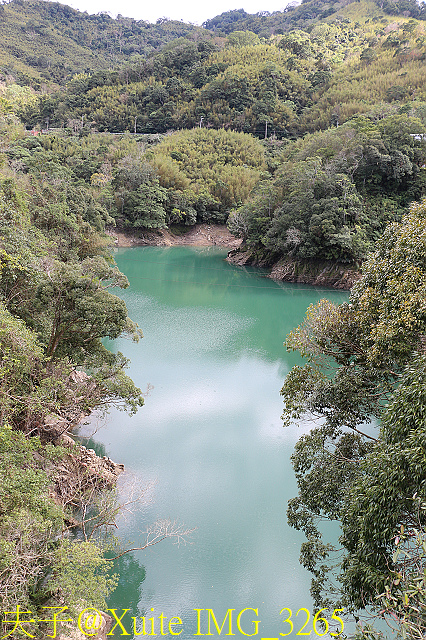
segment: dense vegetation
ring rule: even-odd
[[[324,419],[297,443],[293,459],[300,494],[289,503],[289,523],[306,533],[307,539],[302,548],[301,562],[314,574],[312,593],[318,605],[338,601],[342,607],[354,612],[371,604],[407,637],[418,638],[424,633],[425,485],[425,365],[424,342],[425,327],[424,300],[426,269],[426,199],[420,204],[413,204],[400,223],[391,224],[364,265],[362,278],[352,290],[349,302],[338,307],[324,300],[309,309],[305,321],[288,338],[287,347],[299,351],[309,360],[304,367],[294,367],[286,379],[283,390],[286,420],[297,419],[307,411]],[[336,563],[336,548],[323,541],[317,522],[323,517],[342,522],[341,549]],[[367,423],[374,419],[382,421],[380,429],[368,428]]]
[[[206,21],[202,26],[218,34],[227,34],[240,30],[250,30],[262,37],[267,37],[271,34],[285,33],[292,30],[309,28],[315,22],[324,20],[344,9],[347,3],[340,0],[329,2],[321,0],[305,0],[300,4],[292,2],[287,5],[283,12],[277,11],[271,13],[267,11],[261,11],[256,14],[249,14],[243,9],[228,11]],[[424,4],[415,2],[415,0],[394,0],[390,1],[376,0],[375,9],[379,8],[381,12],[393,15],[401,14],[418,19],[425,19],[426,14]]]
[[[272,180],[260,181],[251,200],[230,215],[230,228],[243,237],[246,244],[261,253],[268,253],[277,259],[284,255],[297,259],[323,259],[349,263],[362,260],[382,233],[387,222],[398,219],[410,201],[420,199],[426,192],[426,142],[423,138],[425,127],[420,119],[403,113],[394,113],[380,118],[359,116],[353,118],[342,126],[306,136],[301,140],[287,145],[280,156],[281,162]]]
[[[2,142],[9,155],[1,154],[0,195],[0,379],[0,459],[2,483],[0,494],[0,603],[2,611],[28,610],[42,612],[42,606],[62,606],[64,596],[70,608],[95,602],[101,607],[115,580],[108,577],[108,562],[103,559],[105,524],[112,522],[115,507],[110,498],[102,497],[106,485],[79,464],[80,450],[52,447],[49,424],[61,419],[67,428],[92,409],[107,407],[111,402],[133,411],[143,404],[141,392],[125,374],[126,360],[121,354],[112,354],[102,344],[102,338],[112,338],[124,333],[138,340],[140,332],[129,319],[123,301],[109,291],[113,287],[127,287],[127,280],[112,263],[104,226],[111,220],[99,194],[93,194],[83,181],[71,180],[72,170],[56,162],[52,153],[35,144],[30,154],[31,143],[12,116],[3,117]],[[70,537],[69,533],[86,520],[83,537]],[[2,622],[1,627],[6,633],[11,629]],[[79,375],[78,371],[90,373],[90,377]],[[83,556],[86,563],[77,570]]]
[[[332,600],[351,610],[378,602],[414,635],[424,632],[413,608],[425,594],[421,584],[424,512],[424,345],[425,203],[426,187],[426,38],[424,5],[408,0],[350,3],[309,0],[272,14],[231,11],[206,22],[203,28],[166,20],[152,24],[103,14],[91,16],[52,2],[14,0],[0,6],[0,335],[0,603],[2,610],[41,610],[42,606],[95,604],[101,607],[115,582],[103,553],[112,540],[105,535],[117,509],[105,484],[80,472],[78,449],[65,449],[48,434],[52,416],[73,425],[83,413],[117,403],[134,412],[144,400],[125,373],[126,359],[105,349],[101,339],[126,333],[135,340],[141,334],[128,317],[124,303],[109,290],[128,285],[112,261],[108,231],[115,226],[145,235],[169,226],[227,222],[256,261],[326,260],[359,266],[372,250],[348,304],[337,308],[325,302],[310,310],[304,324],[291,335],[287,344],[309,358],[307,366],[292,370],[283,389],[287,416],[297,418],[307,409],[325,420],[299,441],[293,459],[301,493],[290,505],[289,520],[308,535],[302,550],[303,563],[314,573],[313,593],[318,604]],[[341,520],[343,557],[337,588],[329,590],[327,557],[334,558],[332,549],[322,541],[316,522],[318,516]],[[380,433],[363,435],[363,423],[373,417],[382,422]],[[76,570],[84,556],[86,570]]]
[[[133,56],[141,56],[156,50],[167,42],[176,38],[199,33],[201,29],[178,21],[158,20],[156,24],[135,20],[121,16],[114,20],[106,13],[91,15],[77,11],[68,6],[54,2],[44,2],[36,0],[15,0],[0,5],[0,21],[2,37],[0,44],[0,68],[3,78],[14,77],[20,85],[26,85],[36,88],[52,83],[61,84],[75,73],[106,69]]]
[[[48,123],[58,126],[73,126],[80,121],[101,131],[152,133],[197,126],[229,128],[254,134],[261,138],[270,135],[285,139],[344,122],[357,113],[366,113],[379,102],[392,104],[424,100],[426,40],[424,22],[401,18],[394,21],[383,17],[362,23],[342,12],[333,20],[315,25],[307,31],[298,30],[262,41],[252,32],[234,32],[225,39],[213,38],[208,34],[195,38],[180,38],[165,46],[160,52],[144,58],[135,56],[114,69],[79,73],[50,98],[42,97],[30,104],[22,115],[28,126]]]
[[[24,11],[54,18],[48,23],[56,39],[66,37],[98,60],[88,73],[86,63],[65,71],[60,78],[45,78],[43,91],[37,91],[36,66],[25,81],[15,68],[4,66],[3,111],[16,114],[27,127],[54,128],[51,153],[94,188],[102,185],[109,215],[122,227],[155,229],[178,223],[189,225],[203,221],[224,222],[230,213],[229,228],[242,237],[254,260],[272,263],[284,256],[293,259],[324,259],[359,264],[389,221],[398,220],[410,202],[425,195],[426,39],[423,4],[395,5],[378,6],[370,2],[324,4],[311,0],[281,13],[253,16],[252,30],[243,11],[230,12],[206,23],[207,29],[182,27],[178,35],[171,22],[149,25],[132,22],[132,29],[122,29],[124,19],[84,15],[76,31],[71,27],[78,13],[55,4],[26,2]],[[245,156],[226,152],[224,148],[237,144],[236,132],[253,135],[263,141],[265,160],[255,166]],[[128,159],[108,160],[111,139],[94,136],[96,132],[114,133],[135,133]],[[4,19],[13,34],[18,26],[18,6],[14,0],[5,7]],[[114,48],[101,40],[113,32],[123,51],[115,58],[102,55]],[[146,47],[147,32],[155,26],[159,34],[155,46]],[[171,135],[155,149],[156,136],[178,130],[193,131]],[[82,156],[76,145],[85,148],[86,169],[74,169]],[[211,176],[199,165],[202,155],[209,158]],[[215,147],[212,153],[202,150],[201,135]],[[78,58],[72,48],[64,49],[70,62]],[[16,149],[16,161],[27,162]],[[108,27],[98,33],[99,21]],[[216,141],[214,130],[223,131]],[[108,162],[99,162],[103,152]],[[35,147],[26,151],[34,156]],[[187,151],[181,148],[186,139]]]

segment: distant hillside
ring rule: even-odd
[[[391,9],[390,0],[380,0],[381,9],[375,0],[324,2],[320,0],[308,0],[283,12],[251,15],[242,10],[228,12],[205,23],[212,31],[179,22],[163,20],[153,24],[120,17],[113,19],[105,14],[87,15],[60,4],[36,0],[14,0],[0,7],[2,37],[0,43],[1,98],[5,100],[4,108],[15,112],[27,128],[51,126],[75,130],[155,134],[198,126],[217,129],[223,128],[252,134],[259,138],[295,139],[306,133],[344,123],[354,115],[375,110],[382,117],[401,108],[423,118],[426,99],[426,22],[410,16],[416,12],[423,18],[424,7],[413,0],[396,0],[394,16],[385,12]]]
[[[189,36],[196,37],[204,32],[202,28],[176,21],[160,20],[153,24],[120,16],[115,20],[105,13],[91,15],[77,11],[66,5],[40,0],[13,0],[7,4],[0,4],[0,79],[14,78],[20,84],[26,84],[37,88],[43,83],[61,83],[75,73],[111,68],[133,55],[146,55],[178,37]]]
[[[286,33],[263,38],[251,31],[233,31],[225,37],[213,37],[211,32],[198,28],[146,55],[125,55],[122,42],[122,61],[117,54],[115,67],[105,62],[113,53],[105,51],[97,56],[90,72],[77,74],[55,92],[25,95],[8,81],[3,95],[28,128],[49,122],[51,126],[70,127],[77,132],[83,127],[100,131],[154,134],[199,126],[216,129],[223,128],[252,134],[260,138],[273,136],[279,139],[294,139],[304,134],[344,123],[354,115],[374,110],[383,116],[402,108],[422,117],[426,100],[426,22],[405,16],[384,16],[373,0],[363,0],[346,4],[331,15],[304,29],[293,29]],[[80,45],[70,39],[68,64],[76,66],[84,58],[71,52]],[[94,18],[94,24],[103,17],[82,15],[82,30]],[[60,73],[52,62],[50,74]],[[80,41],[91,39],[83,30]],[[84,56],[95,56],[86,46]],[[107,17],[106,25],[119,24]],[[59,6],[39,2],[36,6]],[[167,22],[157,28],[173,24]]]
[[[346,0],[307,0],[297,6],[295,2],[289,4],[283,12],[248,14],[242,9],[225,12],[205,22],[203,28],[177,21],[161,19],[154,24],[120,16],[113,20],[106,12],[93,15],[77,11],[66,5],[42,0],[13,0],[0,5],[0,81],[7,82],[14,80],[21,85],[29,85],[38,90],[42,85],[62,84],[76,73],[87,72],[116,68],[133,56],[148,56],[173,40],[184,37],[191,40],[223,38],[236,31],[249,31],[267,40],[272,36],[286,33],[295,29],[311,30],[319,23],[332,21],[337,17],[347,14],[349,4],[352,21],[357,21],[357,14],[365,18],[363,10],[353,9],[358,3],[351,3]],[[426,17],[425,4],[412,0],[378,0],[371,3],[371,18],[391,14],[421,20]]]
[[[315,24],[341,12],[350,3],[350,0],[303,0],[301,4],[296,0],[287,5],[283,12],[276,11],[271,13],[267,11],[262,11],[255,14],[249,14],[243,9],[228,11],[206,21],[203,25],[206,29],[210,30],[219,35],[227,35],[237,30],[250,30],[262,37],[268,38],[271,34],[281,34],[297,28],[302,29],[312,28]],[[420,19],[426,19],[426,3],[413,0],[375,0],[375,14],[382,13]]]

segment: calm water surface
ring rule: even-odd
[[[297,562],[303,536],[286,525],[286,502],[297,492],[290,457],[296,440],[310,425],[283,428],[281,423],[282,403],[279,392],[288,370],[299,361],[296,354],[286,353],[283,342],[287,333],[302,321],[308,305],[324,297],[340,303],[348,294],[298,285],[272,283],[260,270],[232,266],[224,262],[225,252],[216,248],[150,247],[117,250],[117,265],[129,277],[130,287],[122,294],[131,316],[142,327],[145,336],[138,345],[121,339],[107,345],[131,358],[130,374],[141,389],[151,388],[144,407],[133,418],[114,410],[94,437],[99,450],[125,465],[128,472],[122,491],[125,497],[131,490],[130,485],[147,487],[145,504],[134,506],[120,522],[119,534],[130,548],[142,544],[146,527],[159,519],[176,520],[195,530],[188,545],[176,546],[169,539],[145,551],[124,555],[118,566],[122,576],[119,587],[109,600],[110,607],[130,609],[129,616],[157,617],[155,632],[160,635],[158,616],[182,618],[180,640],[192,639],[197,631],[195,609],[212,609],[220,627],[228,609],[235,609],[235,616],[246,607],[258,608],[258,617],[248,610],[241,618],[241,630],[250,635],[256,630],[250,620],[261,619],[257,638],[277,636],[290,630],[280,612],[283,607],[292,608],[296,633],[305,620],[294,616],[299,608],[313,609],[309,594],[310,576]],[[207,633],[206,611],[200,613],[201,633]],[[242,639],[234,620],[233,633]],[[222,636],[229,630],[227,621]]]

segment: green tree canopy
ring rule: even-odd
[[[362,277],[352,290],[349,302],[339,306],[324,301],[310,308],[303,324],[288,337],[287,346],[300,351],[309,361],[304,367],[295,367],[286,379],[282,392],[284,399],[286,420],[298,419],[306,412],[322,417],[322,422],[299,440],[292,458],[300,493],[289,502],[289,523],[305,532],[308,541],[302,546],[302,563],[313,572],[312,592],[317,604],[333,601],[352,611],[374,605],[398,566],[395,550],[395,539],[402,526],[408,531],[424,521],[413,496],[424,502],[426,472],[424,438],[425,418],[424,384],[425,378],[424,338],[426,324],[425,292],[426,280],[426,201],[410,206],[410,213],[399,223],[391,224],[364,265]],[[342,522],[341,550],[343,557],[337,569],[337,587],[329,580],[335,549],[322,538],[316,523],[321,516]],[[365,427],[374,418],[381,421],[380,430]]]

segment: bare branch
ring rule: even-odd
[[[125,550],[112,558],[107,559],[111,561],[115,560],[130,552],[141,550],[143,550],[160,542],[168,538],[174,539],[174,544],[186,544],[191,542],[187,539],[195,530],[195,528],[186,530],[184,524],[166,519],[167,520],[158,520],[146,530],[145,535],[146,536],[144,545]]]

